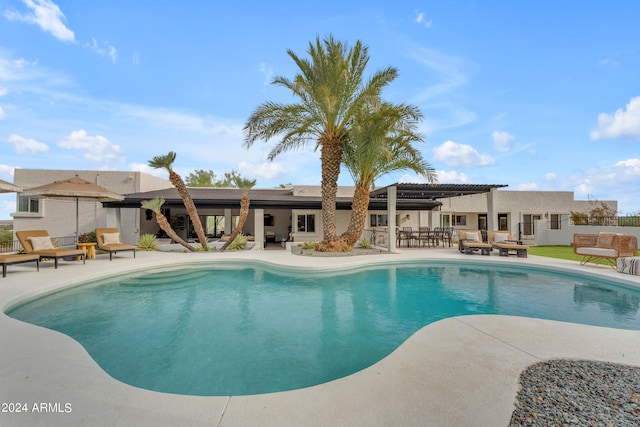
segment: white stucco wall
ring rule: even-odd
[[[139,172],[127,171],[108,171],[24,169],[16,168],[14,175],[14,182],[25,190],[57,181],[73,178],[77,175],[81,178],[99,185],[119,194],[124,194],[168,188],[172,186],[169,181]],[[74,236],[76,228],[76,204],[75,199],[65,198],[40,198],[40,212],[36,214],[15,212],[12,215],[14,223],[14,231],[37,229],[47,230],[53,237]],[[78,208],[78,228],[80,234],[95,230],[98,227],[117,227],[121,229],[123,241],[131,244],[136,243],[140,233],[140,210],[130,209],[103,208],[100,202],[79,199]]]

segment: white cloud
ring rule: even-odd
[[[132,163],[128,167],[133,171],[141,172],[147,174],[161,178],[168,179],[168,172],[164,168],[158,169],[150,167],[148,164]]]
[[[99,44],[96,39],[92,37],[91,43],[85,43],[84,46],[92,50],[101,56],[109,56],[114,64],[117,60],[117,53],[118,55],[117,49],[113,46],[106,42]]]
[[[8,177],[12,178],[14,174],[15,166],[11,166],[2,164],[0,164],[0,177],[6,178]]]
[[[436,171],[437,179],[437,183],[468,183],[469,179],[466,174],[455,171],[447,171],[442,170]],[[399,178],[398,183],[410,183],[421,184],[429,182],[427,177],[408,174],[404,174]]]
[[[544,175],[544,179],[548,181],[553,181],[557,180],[558,177],[556,173],[547,173]]]
[[[5,88],[0,88],[0,97],[5,96],[8,92],[9,91]]]
[[[514,135],[504,131],[493,131],[492,136],[495,150],[501,152],[506,152],[510,150],[511,146],[511,142],[515,139]]]
[[[538,189],[539,188],[538,184],[534,182],[529,182],[531,183],[523,183],[519,185],[518,185],[517,189],[520,191],[534,191]]]
[[[117,157],[117,153],[121,151],[120,147],[108,141],[108,139],[100,135],[94,136],[90,136],[83,130],[76,131],[72,131],[71,134],[58,143],[59,146],[66,149],[72,149],[81,151],[85,159],[89,161],[98,162],[116,158]]]
[[[239,163],[239,171],[241,175],[257,179],[273,179],[285,174],[285,168],[280,163],[274,162],[266,162],[259,164],[252,163],[252,162],[243,161]]]
[[[11,21],[19,21],[37,25],[46,32],[50,33],[59,40],[66,42],[75,42],[74,32],[67,28],[63,22],[65,18],[58,5],[49,0],[22,0],[27,7],[32,10],[32,13],[21,13],[15,10],[9,10],[5,11],[5,17]]]
[[[6,119],[7,115],[5,111],[2,107],[1,105],[0,108],[0,120]]]
[[[14,145],[15,151],[20,154],[29,153],[39,153],[48,151],[49,149],[48,145],[44,143],[39,142],[33,139],[29,139],[15,134],[13,134],[8,137],[8,142]]]
[[[488,166],[494,163],[494,159],[490,155],[480,154],[471,146],[466,144],[460,144],[450,140],[433,149],[433,151],[435,158],[446,163],[450,166],[456,167],[460,166],[473,168],[474,167]]]
[[[430,28],[432,25],[432,19],[426,20],[425,17],[425,13],[423,12],[416,12],[417,16],[416,14],[415,22],[422,25],[427,28]]]
[[[264,85],[266,86],[270,84],[271,84],[274,74],[273,68],[268,65],[268,64],[264,63],[260,63],[259,66],[259,70],[263,75],[264,73]]]
[[[626,110],[619,109],[612,115],[601,113],[598,117],[598,127],[591,132],[591,140],[599,140],[623,137],[633,137],[640,138],[640,95],[639,97],[632,98],[626,106]]]

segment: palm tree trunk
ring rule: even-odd
[[[232,233],[230,237],[220,250],[221,252],[225,250],[233,241],[243,228],[249,213],[250,200],[248,196],[243,196],[241,200],[240,207],[240,213],[237,226]]]
[[[336,200],[338,187],[337,183],[340,171],[340,166],[342,158],[342,148],[340,140],[334,139],[323,144],[321,150],[322,178],[321,186],[323,225],[323,239],[327,242],[336,239]]]
[[[169,179],[177,190],[181,197],[185,206],[185,208],[192,222],[197,236],[204,251],[208,251],[207,239],[201,221],[194,203],[188,190],[181,177],[171,169],[169,175]]]
[[[186,248],[190,251],[193,252],[195,249],[185,241],[179,236],[177,234],[173,229],[169,223],[166,217],[160,212],[155,212],[157,222],[161,229],[173,240],[180,244]]]
[[[364,184],[359,181],[356,185],[352,202],[352,210],[349,224],[345,233],[341,235],[350,246],[354,246],[355,244],[361,236],[366,222],[366,218],[368,211],[368,207],[370,196],[370,184]]]

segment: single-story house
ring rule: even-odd
[[[372,190],[364,237],[375,238],[376,243],[388,247],[395,247],[395,228],[400,227],[450,227],[454,229],[509,230],[513,236],[532,242],[541,223],[548,229],[562,228],[571,211],[586,212],[593,207],[590,201],[575,201],[573,192],[555,191],[507,191],[499,184],[407,184],[400,183]],[[157,197],[165,198],[164,212],[177,232],[188,240],[196,237],[181,199],[169,181],[139,172],[15,169],[14,183],[26,192],[29,188],[72,177],[76,175],[125,196],[124,200],[102,202],[82,199],[79,204],[80,233],[91,231],[98,227],[119,227],[126,243],[135,243],[142,233],[162,234],[151,212],[141,209],[140,202]],[[301,242],[322,240],[321,186],[290,185],[281,188],[249,190],[250,214],[242,232],[254,236],[257,245],[292,241]],[[14,230],[47,229],[53,236],[72,236],[75,232],[75,200],[62,198],[30,198],[17,193],[16,212],[12,214],[14,221]],[[207,234],[213,239],[230,233],[237,222],[242,191],[231,188],[193,188],[189,189]],[[349,222],[353,187],[340,187],[338,191],[336,227],[339,234],[345,230]],[[605,201],[613,210],[617,209],[617,201]]]

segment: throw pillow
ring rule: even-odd
[[[112,244],[119,244],[120,242],[120,233],[104,233],[103,236],[103,241],[105,245]]]
[[[477,242],[479,242],[480,241],[479,236],[479,232],[466,232],[466,239],[470,241]]]
[[[51,240],[50,236],[42,236],[40,237],[30,237],[29,239],[34,251],[49,250],[54,250],[56,249]]]
[[[509,235],[508,233],[500,233],[496,232],[495,234],[494,232],[494,240],[496,243],[500,243],[504,242],[508,239]]]

